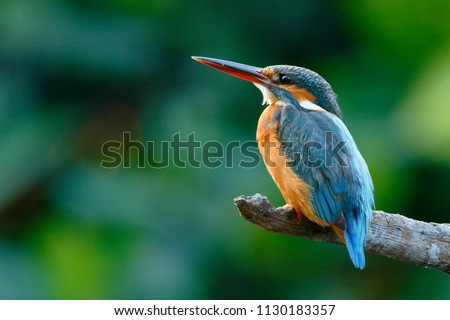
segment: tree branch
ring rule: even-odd
[[[434,268],[450,274],[450,224],[428,223],[411,219],[397,214],[391,214],[380,211],[374,211],[372,222],[369,227],[365,250],[374,253],[427,268]],[[284,207],[274,208],[264,195],[257,194],[253,196],[240,196],[234,199],[235,204],[244,219],[267,231],[307,238],[312,240],[344,245],[342,241],[328,228],[323,228],[303,217],[299,223],[294,210]]]

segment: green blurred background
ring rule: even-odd
[[[345,120],[369,166],[374,180],[377,208],[425,221],[450,222],[450,2],[425,0],[379,1],[256,1],[34,0],[1,0],[0,9],[0,298],[11,299],[450,299],[450,277],[439,271],[426,269],[367,253],[367,268],[361,272],[353,268],[345,248],[261,231],[240,218],[233,204],[234,196],[265,193],[274,205],[285,204],[262,163],[254,169],[239,168],[240,155],[235,153],[233,168],[155,168],[101,169],[101,145],[108,140],[121,140],[123,131],[130,131],[136,141],[167,141],[178,131],[183,138],[193,131],[199,141],[216,140],[222,142],[254,140],[257,120],[262,110],[260,92],[249,84],[204,67],[190,59],[191,54],[214,57],[260,66],[286,64],[305,66],[323,75],[338,93]]]

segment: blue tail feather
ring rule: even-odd
[[[345,230],[344,235],[346,241],[346,245],[351,259],[355,267],[360,269],[364,269],[365,265],[365,257],[363,247],[364,246],[359,243],[357,243],[356,238],[355,236],[346,231]]]
[[[349,214],[345,215],[346,223],[346,229],[344,232],[344,236],[346,241],[346,245],[351,259],[355,267],[360,269],[364,269],[365,265],[365,260],[364,249],[367,230],[367,227],[371,217],[371,210],[370,213],[368,216],[360,213],[356,214],[353,212]]]

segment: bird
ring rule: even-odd
[[[196,61],[241,79],[251,82],[262,92],[264,109],[258,121],[256,136],[258,147],[268,171],[286,202],[286,206],[295,210],[299,220],[304,216],[313,222],[323,227],[330,227],[342,240],[346,246],[353,265],[360,270],[365,268],[365,260],[364,249],[368,227],[372,218],[372,211],[375,207],[373,182],[368,167],[353,138],[342,119],[342,113],[337,100],[337,96],[328,82],[317,73],[306,68],[287,65],[275,65],[262,68],[215,58],[192,56]]]

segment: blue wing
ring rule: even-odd
[[[293,170],[301,179],[308,183],[312,190],[312,203],[318,217],[327,222],[334,224],[343,231],[351,258],[355,265],[360,268],[364,267],[364,256],[363,249],[367,227],[371,220],[372,208],[374,204],[373,193],[373,184],[367,166],[347,128],[340,119],[330,113],[305,110],[300,110],[291,105],[286,105],[281,112],[279,129],[278,133],[280,141],[283,145],[286,156],[290,159]]]

